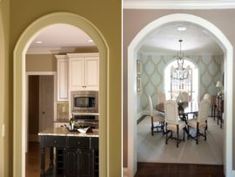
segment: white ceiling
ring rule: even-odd
[[[166,54],[176,54],[179,49],[179,39],[183,39],[182,46],[182,51],[186,54],[200,54],[198,53],[205,54],[223,54],[223,51],[215,41],[208,31],[200,27],[190,23],[180,22],[176,22],[178,23],[174,23],[168,24],[157,29],[147,36],[143,41],[141,49],[144,52],[156,52]],[[187,28],[187,30],[185,31],[179,31],[178,32],[177,27],[181,27],[183,26]]]
[[[41,52],[48,51],[58,50],[67,48],[87,47],[95,46],[94,42],[90,42],[91,39],[85,32],[78,28],[74,26],[66,24],[55,24],[50,26],[49,26],[42,30],[36,37],[32,42],[28,50],[28,53],[35,51]],[[38,43],[36,42],[40,41],[43,43]]]
[[[123,0],[123,8],[126,9],[234,9],[235,7],[235,0]]]

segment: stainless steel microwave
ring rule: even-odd
[[[72,92],[71,93],[71,102],[72,112],[79,112],[98,113],[98,91],[74,91]]]

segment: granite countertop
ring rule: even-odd
[[[67,130],[67,129],[63,127],[58,127],[60,128],[50,128],[42,131],[37,134],[40,136],[69,136],[84,137],[99,137],[99,134],[97,129],[94,129],[92,133],[87,133],[71,132]]]

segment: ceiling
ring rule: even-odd
[[[235,1],[233,0],[124,0],[123,3],[123,8],[126,9],[234,9],[235,7]]]
[[[182,51],[186,54],[223,54],[223,52],[219,45],[215,42],[213,38],[207,30],[195,25],[191,23],[181,22],[176,22],[178,23],[173,23],[165,25],[157,29],[147,36],[145,38],[143,41],[141,49],[144,52],[155,52],[163,54],[176,54],[179,49],[179,39],[183,39],[182,46]],[[177,28],[180,27],[186,27],[186,31],[178,31]]]
[[[85,32],[78,28],[74,26],[66,24],[55,24],[47,27],[41,31],[40,32],[32,42],[29,48],[27,53],[31,53],[35,52],[37,53],[46,52],[50,52],[62,50],[67,50],[76,48],[81,47],[94,47],[95,45],[93,41],[91,39]]]

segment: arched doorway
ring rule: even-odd
[[[26,133],[25,130],[26,123],[25,116],[26,115],[25,108],[25,93],[25,54],[30,44],[34,38],[40,31],[42,29],[50,25],[58,23],[63,23],[72,25],[77,27],[86,32],[93,40],[96,44],[99,51],[100,57],[99,63],[100,69],[99,102],[100,107],[99,130],[100,140],[99,146],[100,152],[99,154],[101,167],[100,165],[100,176],[107,176],[107,159],[108,155],[107,150],[108,142],[107,138],[108,130],[107,124],[108,120],[107,111],[107,103],[106,101],[108,96],[107,93],[107,77],[108,65],[107,65],[109,58],[108,54],[109,50],[106,42],[100,31],[90,22],[84,18],[80,16],[70,13],[56,13],[50,14],[40,18],[31,24],[23,33],[17,43],[14,52],[14,108],[13,147],[13,176],[16,177],[20,176],[23,177],[25,176],[25,145],[24,141]]]
[[[135,65],[137,57],[137,52],[141,46],[141,43],[145,36],[152,32],[154,30],[163,25],[168,24],[174,22],[188,22],[199,26],[208,30],[223,50],[225,55],[225,115],[226,119],[225,124],[226,128],[225,139],[225,175],[229,177],[232,173],[232,139],[233,141],[232,132],[232,119],[233,101],[232,96],[233,98],[233,85],[232,81],[228,82],[229,78],[232,78],[233,68],[233,48],[231,44],[224,34],[213,24],[206,20],[196,16],[188,14],[173,14],[164,16],[152,22],[144,27],[135,37],[130,44],[128,48],[128,167],[129,175],[133,177],[137,169],[137,165],[136,140],[136,126],[135,119],[137,116],[137,106],[132,106],[137,104],[136,75],[137,71],[136,70]]]

